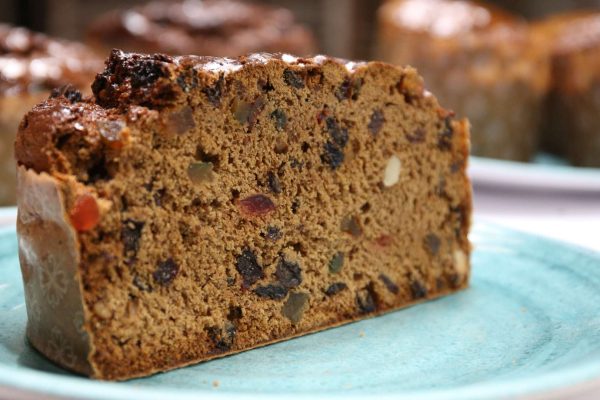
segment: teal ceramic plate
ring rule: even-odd
[[[335,397],[358,399],[491,399],[539,394],[571,387],[600,377],[600,255],[547,240],[479,223],[474,229],[473,238],[475,245],[472,286],[464,292],[397,312],[221,359],[147,378],[121,383],[103,383],[71,375],[47,362],[27,345],[23,337],[26,318],[19,272],[14,231],[0,231],[0,392],[36,393],[60,397],[109,400],[116,399],[245,399],[271,398],[281,400],[303,398],[317,399]]]
[[[501,186],[511,188],[571,191],[600,192],[600,168],[586,168],[569,166],[561,159],[541,154],[531,163],[507,161],[471,156],[469,172],[474,184]]]

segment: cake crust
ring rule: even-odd
[[[79,101],[65,91],[34,108],[22,122],[15,147],[20,179],[18,234],[31,242],[51,241],[52,254],[62,246],[77,250],[76,280],[82,292],[72,299],[83,308],[83,330],[89,337],[89,348],[79,351],[77,360],[88,360],[85,367],[69,365],[49,351],[49,344],[30,338],[36,327],[46,330],[36,319],[34,295],[27,295],[30,339],[35,347],[59,364],[99,379],[123,379],[150,374],[241,351],[382,313],[466,288],[469,276],[471,193],[466,171],[468,155],[468,124],[441,108],[414,70],[375,62],[353,62],[325,57],[299,58],[288,55],[255,54],[238,59],[130,54],[115,50],[93,85],[94,97]],[[27,199],[44,182],[59,194],[51,201],[65,233],[76,233],[66,241],[41,234],[49,217],[22,219],[41,205],[31,205]],[[32,271],[39,278],[54,265],[41,256]],[[22,248],[22,265],[33,265],[31,251]],[[62,305],[47,312],[61,313]]]

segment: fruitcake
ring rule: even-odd
[[[536,23],[535,28],[551,49],[551,89],[547,97],[544,124],[542,134],[544,148],[551,152],[566,156],[573,165],[600,167],[600,11],[577,11],[558,15]]]
[[[379,11],[379,31],[378,56],[385,61],[400,65],[409,64],[416,67],[423,76],[427,87],[446,105],[461,115],[467,116],[472,123],[473,133],[471,140],[473,154],[488,157],[518,160],[529,160],[537,151],[541,109],[549,78],[549,64],[547,54],[524,20],[498,8],[474,1],[426,0],[389,0],[382,5]]]
[[[254,54],[237,59],[135,54],[115,50],[93,84],[93,97],[83,99],[69,86],[28,113],[21,123],[15,147],[18,164],[18,237],[28,316],[27,336],[35,348],[63,367],[101,379],[124,379],[151,374],[298,336],[431,299],[466,288],[469,276],[471,191],[466,172],[468,153],[468,123],[442,108],[414,70],[376,62],[353,62],[320,56],[300,59],[290,55]]]
[[[288,9],[257,3],[250,3],[238,0],[179,0],[175,1],[156,1],[129,9],[112,11],[97,18],[89,27],[87,36],[89,44],[106,54],[114,48],[130,51],[179,55],[191,54],[211,56],[234,57],[258,51],[291,53],[305,56],[315,54],[315,40],[311,32],[304,26],[296,21],[293,14]]]
[[[53,88],[70,83],[81,89],[89,88],[97,71],[102,67],[102,60],[94,55],[94,53],[81,44],[50,38],[42,34],[33,32],[23,28],[0,24],[0,206],[14,205],[16,201],[15,189],[16,185],[16,174],[13,150],[16,132],[23,115],[35,105],[47,98]]]

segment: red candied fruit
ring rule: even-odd
[[[78,196],[75,201],[74,204],[69,213],[72,226],[78,231],[87,231],[93,229],[98,223],[100,219],[100,213],[98,205],[95,199],[91,194],[86,193]]]
[[[238,204],[242,213],[247,216],[252,217],[259,217],[264,216],[271,212],[275,210],[275,205],[269,197],[262,194],[257,194],[245,198],[240,200]]]

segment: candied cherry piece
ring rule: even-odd
[[[69,216],[73,227],[78,231],[87,231],[93,229],[98,223],[100,219],[100,213],[98,205],[93,195],[87,193],[83,194],[80,194],[76,199],[69,213]]]

